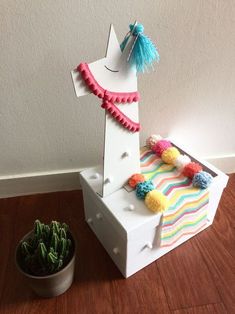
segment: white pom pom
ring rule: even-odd
[[[146,142],[146,146],[151,149],[152,149],[152,148],[158,141],[162,139],[163,138],[159,135],[156,135],[155,134],[151,135],[151,136],[147,138]]]
[[[186,155],[180,155],[175,159],[174,164],[179,170],[182,170],[187,164],[191,162],[191,159]]]

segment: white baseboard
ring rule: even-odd
[[[72,190],[81,189],[78,173],[84,169],[70,169],[68,170],[52,172],[43,172],[18,175],[4,176],[0,176],[0,198],[4,198],[17,196],[60,191],[67,191]],[[235,155],[227,155],[229,156],[208,157],[202,158],[204,159],[219,169],[226,173],[235,173]]]
[[[70,170],[53,172],[43,172],[28,174],[8,176],[0,176],[0,198],[14,197],[15,196],[43,193],[81,189],[79,178],[79,172],[83,169],[74,169]]]
[[[235,154],[231,155],[219,156],[212,157],[214,156],[202,158],[204,159],[225,173],[229,174],[231,173],[235,173]]]

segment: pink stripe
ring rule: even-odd
[[[165,194],[165,195],[169,195],[172,190],[175,189],[183,187],[189,186],[193,183],[189,182],[188,183],[180,184],[182,185],[172,186]]]
[[[164,182],[165,184],[165,181],[174,180],[172,179],[182,178],[182,179],[186,177],[182,176],[182,174],[178,174],[180,175],[171,176],[171,177],[164,178],[160,181],[159,182],[157,186],[158,189]]]
[[[173,223],[165,224],[162,226],[162,230],[166,227],[172,226],[180,219],[184,216],[196,213],[198,211],[202,208],[207,205],[209,201],[205,202],[207,203],[201,205],[201,206],[194,210],[189,212],[183,213],[178,217],[177,218]]]
[[[140,157],[140,159],[143,159],[146,155],[150,155],[153,154],[151,150],[148,150],[144,152]],[[142,166],[142,165],[141,164],[141,166]]]
[[[168,244],[162,245],[161,244],[162,249],[164,247],[168,247],[172,245],[176,242],[181,238],[184,236],[192,234],[196,234],[197,233],[205,226],[206,226],[206,223],[205,223],[197,229],[192,232],[187,232],[182,234],[176,239],[172,242]]]
[[[161,159],[157,159],[156,156],[152,156],[154,157],[149,158],[149,160],[144,163],[141,164],[141,168],[149,168],[149,166],[151,166],[150,170],[155,164],[159,164],[161,161]],[[147,170],[145,169],[144,169],[145,171]]]

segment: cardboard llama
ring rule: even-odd
[[[78,97],[91,93],[92,87],[97,96],[103,100],[96,99],[99,105],[102,101],[102,106],[105,110],[105,131],[104,146],[103,175],[102,190],[98,192],[104,197],[114,192],[122,187],[133,173],[140,172],[139,147],[139,124],[138,105],[139,95],[137,91],[137,80],[136,69],[128,64],[128,58],[135,39],[133,36],[126,46],[122,53],[115,33],[113,25],[111,25],[105,58],[96,61],[88,65],[84,64],[80,67],[82,71],[72,70],[72,75],[76,93]],[[90,89],[86,84],[84,78],[90,79]],[[118,107],[113,103],[119,103]]]
[[[228,181],[228,177],[216,168],[190,154],[181,146],[162,140],[157,137],[153,137],[148,140],[148,146],[139,150],[139,133],[140,129],[138,111],[139,94],[137,90],[137,74],[138,67],[131,64],[130,59],[136,47],[139,34],[134,31],[138,24],[135,23],[125,40],[121,50],[112,24],[110,28],[108,43],[105,57],[90,64],[82,63],[71,73],[77,97],[93,93],[97,98],[97,102],[105,111],[104,161],[102,166],[86,169],[79,174],[83,192],[86,221],[124,276],[128,277],[186,241],[212,224],[221,195]],[[128,181],[132,188],[125,187]],[[151,59],[150,55],[146,53],[146,58]],[[208,180],[213,182],[209,187]],[[141,38],[143,44],[146,38]],[[198,166],[201,171],[195,171]],[[195,175],[190,176],[194,170]],[[144,174],[145,181],[142,180]]]

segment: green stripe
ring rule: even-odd
[[[207,204],[208,204],[208,199],[206,199],[206,201],[202,203],[197,206],[186,209],[183,213],[183,214],[182,216],[182,212],[175,218],[172,220],[168,221],[168,220],[165,222],[163,222],[162,226],[170,224],[174,224],[177,220],[179,217],[180,216],[181,216],[180,219],[187,213],[189,213],[200,208],[201,206],[201,208]]]
[[[140,159],[141,164],[143,161],[144,161],[149,157],[155,154],[151,153],[153,152],[149,152],[145,154],[147,155],[145,156],[141,158]]]
[[[180,231],[184,228],[186,228],[191,227],[196,225],[208,216],[207,215],[206,213],[203,217],[202,215],[202,218],[197,221],[193,223],[188,223],[190,224],[184,225],[182,226],[178,229],[172,234],[168,236],[163,236],[161,239],[163,240],[168,239],[174,236]]]
[[[165,173],[169,173],[172,172],[172,169],[168,170],[167,170],[160,172],[156,173],[151,177],[149,178],[152,180],[157,177],[157,176]]]
[[[153,173],[159,169],[162,165],[165,165],[163,164],[165,163],[161,162],[156,166],[157,167],[152,170],[148,171],[141,171],[143,175],[144,174],[149,174]]]
[[[183,200],[187,198],[198,196],[205,191],[203,190],[199,190],[199,192],[190,194],[182,195],[181,196],[175,204],[168,209],[169,210],[173,210],[182,203]]]

